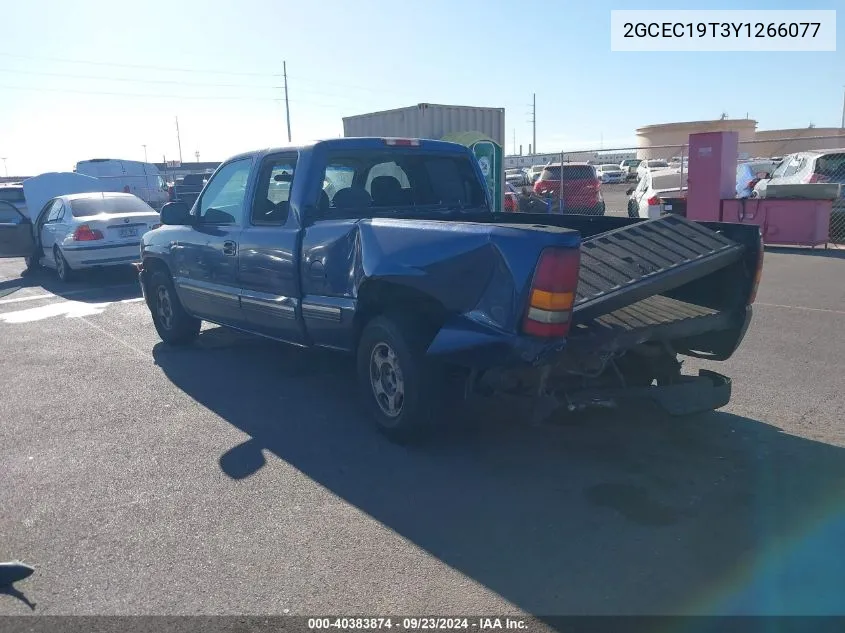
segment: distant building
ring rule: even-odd
[[[548,153],[523,156],[518,155],[504,156],[505,169],[529,167],[536,165],[544,165],[550,162],[560,162],[563,154],[563,162],[585,162],[593,164],[618,164],[625,160],[636,158],[636,151],[609,151],[594,150],[590,151],[581,151]]]
[[[680,155],[682,147],[688,143],[689,135],[695,133],[722,131],[736,131],[739,138],[739,158],[781,156],[794,152],[818,149],[831,149],[845,146],[845,129],[812,127],[758,131],[756,119],[725,119],[670,123],[645,126],[637,129],[637,158],[649,158],[666,159]]]

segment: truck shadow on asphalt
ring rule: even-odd
[[[202,332],[194,348],[175,349],[159,343],[153,351],[156,362],[175,385],[251,438],[220,456],[219,467],[234,480],[249,477],[266,463],[262,450],[271,453],[430,554],[524,610],[535,614],[840,613],[845,611],[841,580],[845,575],[845,449],[785,434],[764,422],[721,412],[683,420],[623,411],[574,419],[562,426],[537,428],[515,423],[501,406],[477,407],[465,422],[417,447],[398,447],[383,438],[360,412],[351,359],[326,353],[302,351],[216,328]]]

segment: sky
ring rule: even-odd
[[[240,151],[287,144],[282,69],[287,65],[292,141],[296,143],[342,135],[342,117],[427,102],[506,108],[506,154],[531,142],[531,101],[535,93],[539,152],[635,146],[635,129],[648,124],[729,117],[757,119],[759,129],[840,126],[845,86],[845,46],[842,27],[837,32],[837,52],[775,53],[727,53],[611,52],[609,30],[611,9],[796,9],[796,3],[777,0],[698,1],[693,8],[682,1],[552,0],[532,4],[500,0],[242,0],[234,1],[150,0],[129,4],[107,1],[0,0],[4,36],[0,41],[0,153],[10,176],[72,170],[78,160],[107,157],[155,161],[179,159],[175,119],[178,115],[183,162],[221,160]],[[836,9],[842,0],[809,0],[804,8]]]

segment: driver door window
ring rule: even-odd
[[[296,163],[296,155],[270,157],[264,161],[261,169],[258,182],[255,202],[252,209],[251,220],[253,225],[283,225],[287,220],[289,213],[289,201]]]
[[[200,224],[227,225],[240,225],[243,219],[247,184],[252,164],[252,159],[240,159],[226,165],[218,171],[206,187],[201,198],[197,214]]]

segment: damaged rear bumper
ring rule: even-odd
[[[557,409],[564,408],[570,411],[577,411],[593,408],[616,408],[624,404],[648,403],[656,406],[672,416],[685,416],[714,410],[723,407],[731,400],[732,384],[730,377],[708,370],[700,370],[697,376],[682,375],[675,384],[640,387],[631,387],[588,389],[557,394],[552,392],[537,397],[549,400],[545,404],[546,408]]]

